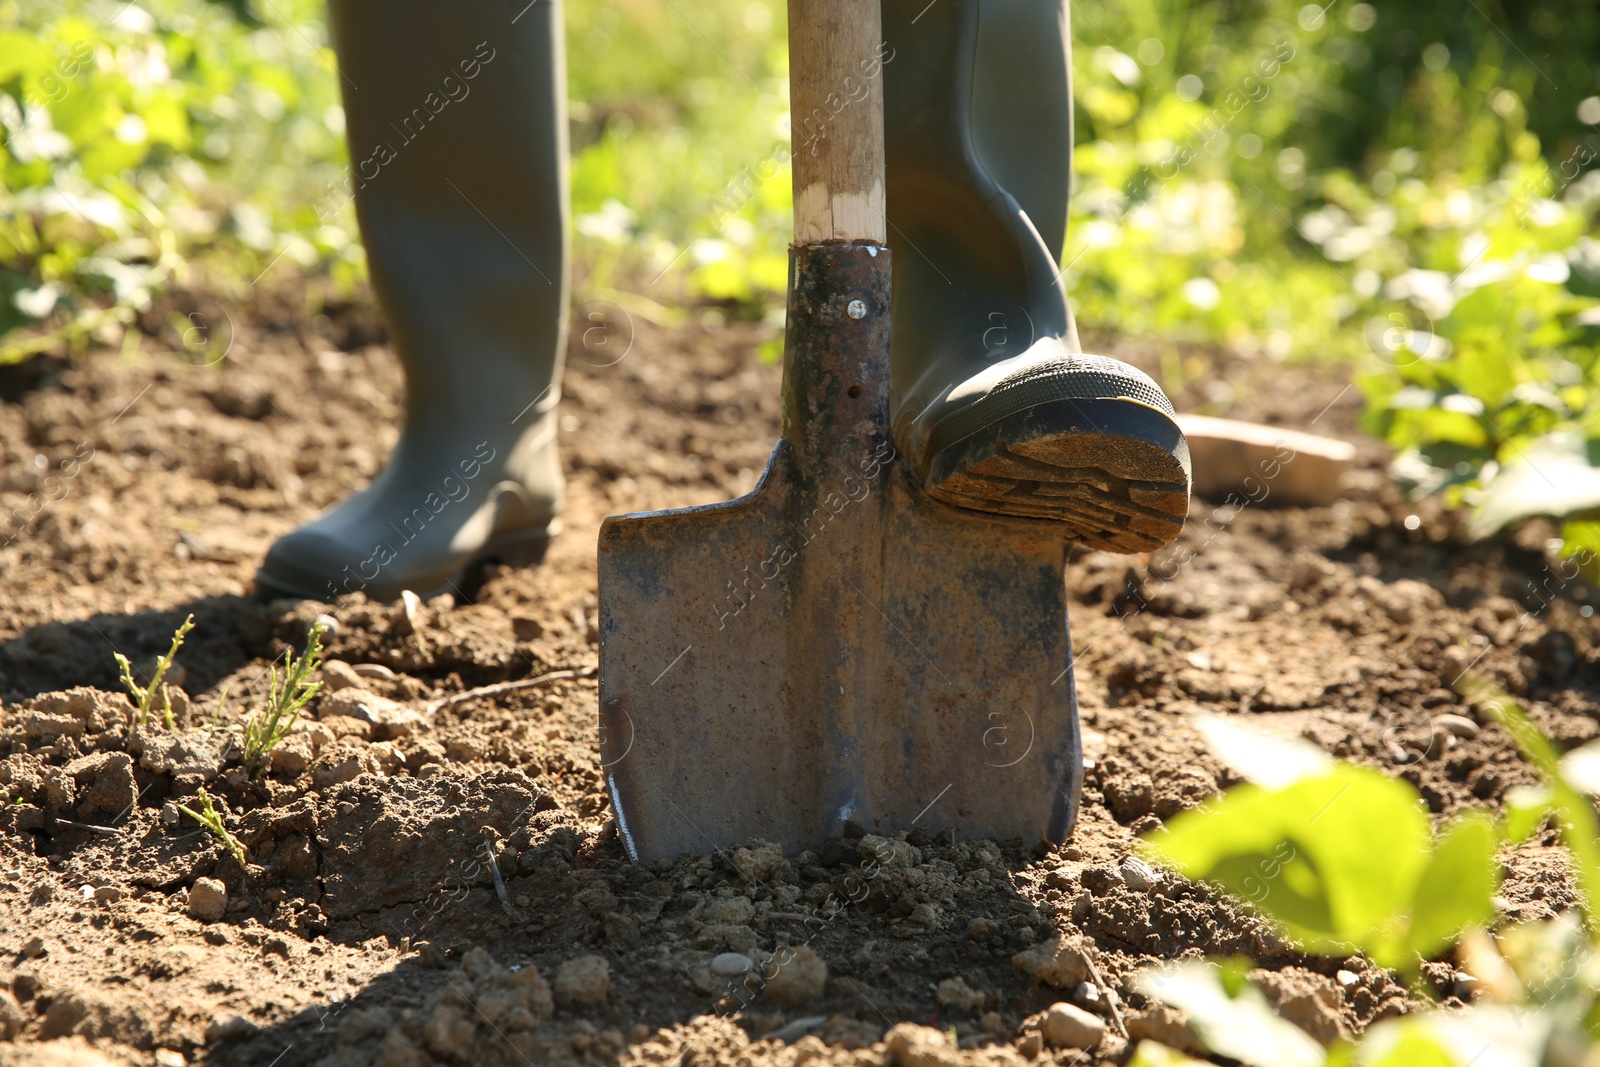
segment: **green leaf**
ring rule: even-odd
[[[15,30],[0,31],[0,84],[8,83],[19,75],[28,74],[38,74],[49,70],[54,60],[47,46],[31,34]]]
[[[1511,697],[1480,677],[1469,673],[1455,683],[1455,687],[1474,707],[1497,723],[1509,733],[1522,756],[1537,769],[1543,782],[1551,791],[1563,841],[1572,853],[1577,880],[1583,897],[1586,916],[1591,928],[1600,928],[1600,827],[1592,801],[1565,779],[1555,747]]]
[[[1491,900],[1500,882],[1494,855],[1497,839],[1493,819],[1482,813],[1472,813],[1456,821],[1439,839],[1413,895],[1408,941],[1410,949],[1429,959],[1469,926],[1487,924],[1496,915]]]
[[[1525,446],[1512,446],[1508,464],[1485,488],[1484,497],[1466,525],[1470,536],[1483,539],[1527,518],[1543,515],[1559,518],[1600,507],[1600,442],[1588,441],[1569,431],[1558,431]]]
[[[1503,799],[1506,812],[1501,832],[1503,839],[1510,844],[1519,844],[1540,828],[1551,813],[1555,799],[1553,791],[1547,786],[1516,786],[1507,790]]]
[[[1563,545],[1561,551],[1563,558],[1574,560],[1582,577],[1593,584],[1600,584],[1600,519],[1595,518],[1575,517],[1563,523],[1561,530]]]
[[[1357,945],[1385,966],[1398,966],[1407,960],[1402,936],[1418,882],[1428,861],[1429,826],[1413,786],[1375,771],[1340,762],[1323,774],[1277,790],[1245,785],[1175,818],[1145,841],[1151,856],[1192,878],[1212,881],[1258,905],[1311,951],[1340,952]]]

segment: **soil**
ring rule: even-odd
[[[711,502],[749,489],[776,436],[778,370],[755,357],[772,330],[715,315],[667,328],[612,306],[592,307],[615,336],[574,331],[560,431],[571,489],[566,531],[537,570],[498,571],[413,613],[356,596],[337,605],[252,599],[252,569],[270,541],[373,476],[394,440],[401,378],[370,307],[350,305],[311,319],[297,296],[229,308],[231,349],[216,366],[178,357],[155,338],[0,371],[0,503],[20,532],[0,549],[0,791],[0,1063],[420,1065],[1124,1063],[1141,1036],[1186,1045],[1181,1019],[1129,989],[1137,967],[1187,956],[1247,956],[1268,999],[1322,1041],[1419,1006],[1395,977],[1361,960],[1305,957],[1239,902],[1127,861],[1136,837],[1235,782],[1186,725],[1196,709],[1239,715],[1412,780],[1438,818],[1534,779],[1500,728],[1477,719],[1449,687],[1466,664],[1523,698],[1539,725],[1566,746],[1600,735],[1600,654],[1589,586],[1561,579],[1540,530],[1469,546],[1436,506],[1408,504],[1384,477],[1384,452],[1354,429],[1360,397],[1340,371],[1181,352],[1178,408],[1290,425],[1357,441],[1362,461],[1341,502],[1323,509],[1197,504],[1181,541],[1150,558],[1077,553],[1068,567],[1088,768],[1080,823],[1068,845],[1040,852],[1018,843],[852,835],[788,858],[763,843],[672,863],[630,864],[619,843],[596,757],[595,530],[606,513]],[[258,778],[241,765],[229,731],[265,696],[270,666],[322,615],[333,618],[327,688]],[[1551,916],[1574,898],[1550,831],[1505,854],[1504,922]],[[173,673],[176,729],[135,725],[112,652],[145,674],[189,613],[196,620]],[[1105,1023],[1094,1049],[1044,1047],[1033,1014],[1066,1000]],[[187,814],[204,787],[247,852],[244,865]],[[425,712],[430,702],[471,688],[547,675],[553,680]],[[1160,352],[1106,344],[1149,370],[1174,363]],[[209,299],[180,293],[169,310],[185,313]],[[1451,997],[1449,958],[1429,971]]]

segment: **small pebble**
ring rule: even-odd
[[[383,664],[371,663],[361,663],[352,666],[352,670],[359,676],[366,678],[394,679],[395,675],[394,671]]]
[[[786,1043],[794,1043],[811,1031],[820,1027],[827,1023],[829,1017],[820,1015],[801,1017],[766,1035],[769,1040]]]
[[[1432,721],[1435,732],[1442,732],[1461,739],[1468,739],[1478,736],[1481,727],[1473,720],[1462,715],[1447,713],[1435,716]]]
[[[740,953],[732,952],[725,952],[713,957],[710,963],[710,969],[713,974],[724,977],[736,977],[747,973],[754,968],[754,961],[749,957]]]
[[[1046,1011],[1041,1022],[1041,1029],[1046,1042],[1056,1048],[1092,1049],[1099,1044],[1105,1033],[1105,1024],[1100,1018],[1073,1005],[1062,1002],[1051,1005]]]
[[[340,624],[334,616],[324,613],[316,616],[311,625],[313,629],[320,627],[324,632],[324,638],[336,638],[340,632]]]
[[[1123,863],[1119,872],[1123,882],[1130,889],[1137,892],[1146,892],[1161,881],[1161,873],[1149,863],[1135,856],[1130,856]]]
[[[1346,969],[1341,969],[1336,972],[1335,979],[1342,987],[1348,987],[1355,986],[1359,981],[1359,976],[1355,973]]]
[[[321,672],[326,692],[331,693],[350,688],[361,688],[364,678],[349,664],[340,660],[329,660],[322,665]]]

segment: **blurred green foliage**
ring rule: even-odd
[[[1553,433],[1585,445],[1600,438],[1600,247],[1592,239],[1600,197],[1600,97],[1591,58],[1600,48],[1600,11],[1538,4],[1299,5],[1291,0],[1088,0],[1073,5],[1079,154],[1065,260],[1078,319],[1090,331],[1195,343],[1271,359],[1341,358],[1361,365],[1372,429],[1404,452],[1402,470],[1416,487],[1474,504],[1510,460]],[[335,292],[349,292],[363,270],[352,210],[338,193],[345,164],[339,91],[320,0],[0,0],[0,226],[0,362],[89,335],[111,340],[155,292],[201,274],[208,288],[237,294],[275,267],[327,275]],[[746,317],[780,315],[790,214],[784,5],[776,0],[623,0],[567,6],[578,296],[625,292],[640,310],[710,303]],[[1167,386],[1182,386],[1183,361],[1172,360]],[[1600,530],[1582,509],[1571,530]]]
[[[28,328],[7,338],[6,353],[15,358],[147,308],[155,291],[188,281],[191,271],[221,257],[224,277],[250,278],[280,254],[306,268],[326,267],[344,282],[353,281],[362,259],[352,226],[322,226],[312,206],[324,183],[336,181],[345,162],[331,52],[322,45],[319,0],[273,0],[268,12],[280,21],[252,28],[223,7],[188,0],[155,0],[142,6],[113,0],[65,0],[53,3],[0,1],[0,35],[0,124],[5,135],[0,208],[0,334]]]

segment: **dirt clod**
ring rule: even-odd
[[[1341,1000],[1337,983],[1323,975],[1301,968],[1295,967],[1276,971],[1257,970],[1250,972],[1249,978],[1279,1013],[1324,1045],[1348,1034],[1341,1018]]]
[[[890,1029],[883,1039],[891,1061],[896,1067],[959,1067],[961,1060],[956,1049],[951,1047],[944,1032],[914,1023],[900,1023]]]
[[[983,993],[973,989],[960,977],[952,977],[940,982],[937,988],[936,997],[941,1006],[958,1015],[972,1015],[982,1007],[986,998]]]
[[[591,1006],[604,1002],[610,987],[610,977],[609,966],[604,958],[593,955],[586,955],[566,961],[557,970],[554,982],[554,991],[557,1001],[567,1006]]]
[[[228,903],[228,894],[225,886],[219,879],[204,877],[196,880],[189,890],[187,905],[188,914],[200,922],[212,922],[220,919],[226,914]]]
[[[792,948],[780,948],[771,961],[772,972],[764,988],[765,997],[775,1004],[788,1007],[802,1007],[822,994],[828,982],[828,967],[808,944]]]
[[[1012,963],[1018,969],[1038,980],[1054,987],[1070,989],[1091,976],[1088,960],[1080,944],[1066,935],[1058,934],[1050,939],[1012,956]]]

